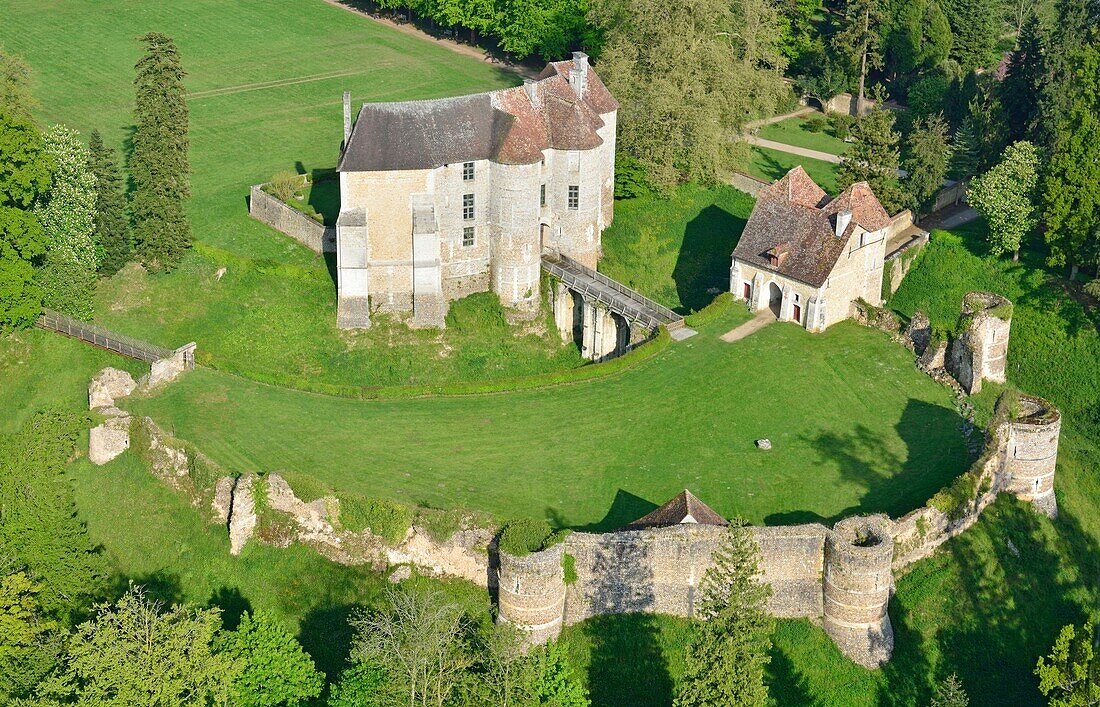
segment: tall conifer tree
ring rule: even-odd
[[[758,580],[760,553],[751,529],[738,519],[730,525],[727,535],[714,555],[712,567],[706,573],[702,582],[699,615],[703,620],[695,624],[692,638],[687,649],[684,675],[674,703],[677,707],[715,707],[731,705],[754,707],[768,704],[768,691],[764,680],[771,642],[772,620],[765,609],[772,588]]]
[[[895,213],[903,208],[909,199],[898,181],[897,173],[900,158],[898,144],[901,136],[893,129],[894,115],[890,110],[876,108],[860,119],[852,129],[853,142],[838,170],[838,180],[840,188],[845,188],[856,182],[864,181],[868,183],[881,203],[888,212]]]
[[[1034,126],[1044,79],[1044,35],[1038,16],[1033,12],[1024,23],[1019,36],[1017,49],[1012,53],[1005,77],[1000,87],[1000,93],[1008,128],[1008,139],[1013,142],[1028,137]]]
[[[130,168],[134,188],[131,197],[131,211],[134,221],[134,239],[137,253],[147,267],[154,270],[169,270],[176,266],[191,243],[191,231],[184,204],[190,195],[188,117],[183,79],[185,75],[176,46],[171,38],[159,33],[150,33],[141,37],[146,51],[136,65],[135,89],[136,93],[135,122]]]
[[[908,174],[906,185],[913,198],[913,205],[919,210],[926,206],[940,188],[946,175],[949,156],[949,147],[947,138],[948,128],[941,114],[920,118],[916,121],[908,138],[908,156],[906,160],[906,167]]]
[[[89,167],[96,180],[97,187],[96,200],[95,236],[102,253],[99,270],[102,275],[113,275],[131,258],[133,247],[126,211],[126,200],[123,180],[114,149],[106,146],[97,130],[92,130],[89,142]]]

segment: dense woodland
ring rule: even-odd
[[[670,197],[682,183],[720,184],[743,161],[748,146],[736,139],[751,120],[793,109],[800,95],[821,103],[846,90],[875,104],[864,116],[831,118],[852,149],[839,170],[840,186],[867,179],[888,209],[925,212],[946,178],[969,180],[969,199],[987,222],[990,253],[1008,260],[1040,239],[1046,264],[1072,278],[1084,274],[1086,292],[1100,296],[1100,3],[1069,0],[848,0],[691,0],[673,7],[653,0],[429,0],[371,5],[471,41],[487,42],[518,59],[557,59],[584,48],[621,104],[617,197]],[[0,442],[0,705],[257,705],[474,704],[582,706],[590,701],[564,649],[555,643],[524,653],[515,632],[426,584],[390,589],[345,622],[352,639],[349,662],[339,674],[325,676],[283,622],[226,600],[201,607],[159,595],[157,585],[114,573],[79,519],[65,470],[92,419],[58,408],[39,412]],[[178,269],[193,241],[186,206],[191,192],[185,62],[172,38],[155,32],[141,36],[142,55],[133,70],[133,132],[122,155],[93,131],[85,136],[64,125],[39,125],[26,64],[0,47],[0,335],[27,328],[45,307],[90,320],[97,286],[132,261],[157,274]],[[766,669],[773,626],[763,611],[767,590],[751,581],[759,561],[743,527],[734,523],[715,569],[704,580],[701,612],[712,620],[693,624],[675,705],[768,704]],[[1096,704],[1100,695],[1100,666],[1090,621],[1049,637],[1050,655],[1036,666],[1041,689],[1054,705]],[[965,691],[954,675],[945,675],[936,687],[933,705],[966,705]]]

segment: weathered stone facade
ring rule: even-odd
[[[613,182],[617,106],[580,52],[571,61],[552,63],[538,80],[517,88],[451,99],[364,106],[346,147],[340,166],[341,212],[337,225],[338,323],[341,327],[369,327],[371,312],[412,313],[412,326],[443,327],[449,301],[479,291],[492,290],[515,315],[534,315],[540,304],[540,259],[543,248],[558,250],[593,268],[601,255],[601,234],[613,217]],[[411,128],[424,133],[415,137],[387,132],[406,132]]]
[[[250,190],[249,205],[249,215],[298,241],[317,254],[335,252],[336,246],[336,227],[328,227],[262,190],[264,185],[253,185]]]
[[[967,393],[972,395],[980,392],[982,380],[1004,383],[1012,312],[1012,304],[1005,298],[992,293],[982,292],[971,292],[964,297],[957,334],[950,344],[947,354],[946,367]]]

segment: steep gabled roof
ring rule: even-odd
[[[819,288],[831,273],[855,228],[860,227],[867,231],[876,231],[888,225],[889,217],[866,182],[854,183],[832,201],[800,166],[796,166],[783,177],[758,192],[756,204],[733,253],[734,258],[759,268],[776,272]],[[836,231],[838,216],[851,213],[851,221],[838,237]],[[775,265],[769,255],[781,246],[785,249],[785,255]]]
[[[587,67],[587,78],[580,97],[569,83],[568,76],[573,60],[549,64],[534,84],[465,96],[429,100],[363,104],[339,165],[339,171],[377,171],[427,169],[460,162],[486,159],[505,164],[530,164],[540,161],[544,149],[587,150],[599,146],[603,141],[597,132],[605,124],[601,116],[617,109],[618,105],[591,67]]]
[[[624,530],[635,530],[647,528],[671,526],[681,524],[695,524],[721,526],[729,525],[728,521],[714,511],[686,489],[661,506],[645,516],[623,527]]]

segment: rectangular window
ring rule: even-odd
[[[540,206],[546,206],[546,185],[542,184],[540,187]]]
[[[474,194],[463,194],[463,220],[473,220],[475,217],[475,211]]]
[[[471,226],[463,227],[462,246],[465,247],[472,247],[475,243],[475,228]]]
[[[570,210],[579,210],[579,186],[575,185],[570,185],[568,188],[568,198],[567,205]]]
[[[472,181],[474,178],[475,162],[464,162],[462,170],[462,177],[463,181]]]

